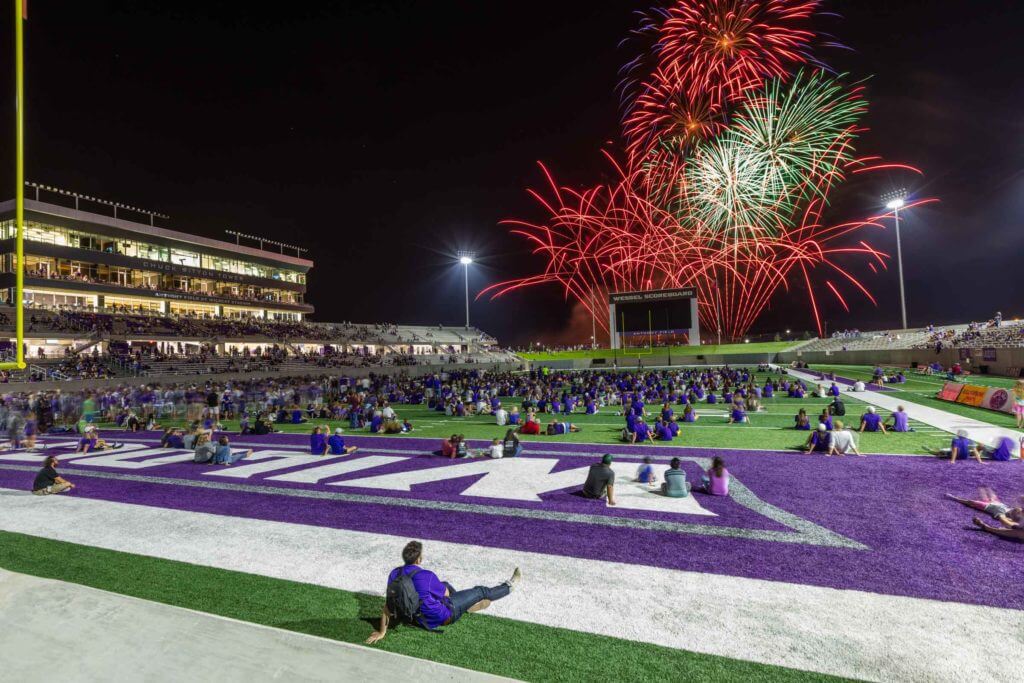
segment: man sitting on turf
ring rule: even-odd
[[[829,448],[828,455],[845,455],[851,453],[860,456],[853,433],[845,427],[842,421],[837,420],[834,424],[835,428],[829,435]]]
[[[662,494],[668,497],[687,497],[690,491],[690,486],[686,479],[685,472],[680,468],[681,460],[677,457],[671,460],[669,469],[664,474],[665,481],[661,485]]]
[[[981,455],[981,449],[973,442],[968,437],[968,431],[960,429],[950,443],[950,447],[946,449],[928,450],[933,454],[940,457],[950,457],[950,463],[954,463],[958,460],[964,460],[972,456],[980,464],[984,464]]]
[[[887,433],[880,415],[878,415],[874,406],[868,405],[866,411],[862,416],[861,421],[860,432],[868,431],[869,432],[878,432]]]
[[[43,495],[56,494],[73,489],[74,485],[60,476],[57,472],[56,468],[59,464],[57,456],[49,456],[45,458],[42,468],[36,476],[33,484],[32,493],[35,495]]]
[[[441,581],[436,574],[420,567],[423,561],[422,544],[417,541],[411,541],[402,550],[403,566],[397,567],[390,573],[386,590],[387,600],[381,614],[379,630],[373,632],[365,642],[372,645],[384,638],[391,622],[401,620],[433,630],[441,626],[453,624],[467,612],[476,612],[487,608],[492,602],[506,597],[523,577],[519,567],[515,568],[510,579],[494,587],[479,586],[469,589],[458,591],[449,583]],[[406,613],[411,604],[405,601],[406,596],[414,603],[418,598],[418,605],[412,613]]]
[[[332,436],[328,438],[327,443],[330,454],[335,455],[347,455],[354,452],[359,448],[355,446],[347,447],[344,442],[342,428],[337,427]]]
[[[588,475],[582,490],[582,495],[587,498],[600,499],[607,497],[607,503],[612,506],[616,505],[614,498],[614,491],[615,473],[610,466],[614,457],[610,454],[605,454],[601,462],[593,465],[589,468]]]
[[[889,419],[892,423],[891,430],[895,432],[907,432],[911,431],[909,425],[909,417],[905,411],[904,406],[900,405],[895,412],[892,413]]]

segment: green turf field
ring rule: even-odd
[[[524,358],[533,361],[546,361],[580,359],[605,358],[610,360],[618,356],[633,357],[645,355],[671,356],[726,355],[762,353],[775,353],[783,351],[801,342],[764,342],[760,343],[686,346],[658,347],[653,349],[645,348],[633,348],[616,351],[605,349],[551,352],[525,352],[517,354]]]
[[[765,410],[751,415],[749,424],[728,424],[724,406],[700,404],[698,410],[699,420],[692,424],[681,424],[680,436],[671,442],[656,442],[657,445],[733,449],[780,450],[794,448],[804,443],[808,433],[793,430],[793,418],[802,406],[813,423],[830,399],[777,397],[762,402]],[[411,436],[444,439],[455,433],[474,440],[501,438],[506,428],[498,427],[491,416],[447,417],[422,405],[395,406],[400,417],[409,419],[415,425]],[[865,433],[857,435],[859,447],[864,453],[922,454],[925,447],[945,446],[949,438],[947,432],[912,421],[913,433]],[[582,432],[561,436],[521,436],[525,443],[575,442],[601,444],[621,443],[618,438],[625,421],[617,413],[619,407],[606,407],[597,415],[574,414],[569,420],[581,427]],[[929,398],[941,383],[940,378],[915,378],[906,385],[907,400],[937,407],[1002,426],[1013,426],[1013,417],[981,409],[942,402]],[[368,431],[349,431],[347,422],[315,420],[310,424],[278,426],[284,432],[309,433],[315,424],[344,428],[348,434],[370,435]],[[844,394],[848,412],[846,423],[858,427],[865,404],[850,394]],[[865,366],[815,366],[815,369],[833,370],[839,375],[849,377],[869,376],[871,369]],[[238,421],[224,421],[225,429],[238,430]],[[161,424],[183,426],[184,420],[166,420]],[[505,408],[519,404],[519,399],[504,399]],[[766,374],[758,373],[757,384],[763,385]],[[661,406],[651,406],[647,410],[656,415]],[[543,425],[555,416],[546,416]]]
[[[1006,413],[939,400],[934,396],[947,380],[942,376],[929,376],[921,375],[910,369],[903,368],[908,381],[902,385],[887,385],[894,390],[893,395],[904,396],[908,401],[1003,427],[1014,428],[1016,424],[1014,416]],[[870,380],[874,366],[820,365],[814,364],[811,369],[828,372],[834,372],[838,375],[855,379]],[[992,387],[1011,388],[1016,380],[1011,378],[986,375],[972,375],[964,379],[964,383]]]
[[[378,597],[312,585],[0,531],[0,567],[12,571],[76,583],[108,591],[246,621],[346,642],[361,643],[375,629],[383,601]],[[640,670],[648,680],[696,680],[820,681],[837,680],[828,676],[561,629],[471,613],[442,634],[406,627],[394,628],[376,648],[523,680],[636,680]],[[511,647],[520,655],[508,656]]]

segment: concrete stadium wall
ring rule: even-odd
[[[547,367],[555,369],[573,369],[577,370],[602,369],[615,367],[624,368],[706,365],[720,366],[725,365],[754,365],[773,362],[777,353],[761,353],[759,354],[733,354],[729,355],[715,354],[692,356],[657,354],[653,355],[606,357],[604,364],[595,365],[590,358],[543,361],[530,361],[531,368]]]
[[[305,372],[268,372],[197,374],[191,375],[173,374],[82,380],[31,382],[12,382],[0,385],[0,393],[47,391],[53,390],[74,391],[89,389],[111,388],[121,385],[181,384],[197,384],[214,381],[265,379],[282,379],[309,376],[319,377],[325,375],[343,377],[360,378],[375,374],[393,374],[404,371],[414,375],[448,372],[455,370],[483,370],[504,372],[520,370],[524,365],[516,363],[480,364],[421,365],[417,366],[348,368],[322,368],[314,366]]]

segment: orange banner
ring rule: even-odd
[[[978,407],[982,406],[987,392],[989,388],[970,385],[964,385],[955,401],[959,403]]]

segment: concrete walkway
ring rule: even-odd
[[[235,620],[68,583],[0,570],[0,681],[39,682],[57,679],[65,681],[234,681],[249,683],[257,681],[326,681],[333,680],[426,682],[441,681],[503,681],[507,679],[356,645]]]
[[[1019,456],[1019,445],[1024,433],[1012,429],[1001,427],[943,410],[918,404],[907,400],[904,394],[897,392],[876,392],[872,391],[852,392],[848,387],[839,387],[843,393],[888,411],[895,411],[901,404],[911,419],[927,424],[952,434],[962,429],[966,430],[970,439],[984,445],[990,445],[996,437],[1008,436],[1016,443],[1015,452]],[[804,380],[810,388],[824,381],[806,372],[786,368],[789,375]]]

